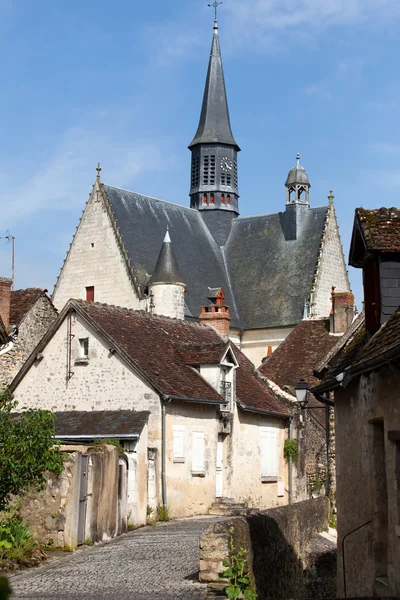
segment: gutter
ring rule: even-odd
[[[85,435],[83,434],[81,435],[55,435],[54,438],[61,440],[91,440],[107,438],[109,439],[130,440],[135,440],[139,439],[139,434],[89,434]]]
[[[221,400],[206,400],[199,398],[191,398],[178,396],[168,395],[163,394],[162,397],[165,400],[172,401],[170,400],[183,401],[193,403],[198,403],[216,405],[225,404],[224,400],[221,397]]]
[[[258,409],[245,405],[238,401],[237,402],[237,403],[243,411],[252,412],[258,414],[266,415],[275,417],[280,418],[289,419],[293,418],[287,413],[283,413],[275,412],[267,410]]]

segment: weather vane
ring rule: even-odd
[[[217,0],[213,0],[215,1],[211,4],[208,4],[209,7],[213,7],[215,12],[215,15],[214,20],[217,21],[217,10],[219,5],[223,4],[223,2],[218,2]]]

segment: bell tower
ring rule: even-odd
[[[230,229],[232,218],[239,215],[238,202],[239,197],[238,186],[237,153],[241,150],[232,135],[227,99],[221,54],[217,19],[215,15],[213,37],[201,113],[197,132],[189,147],[192,154],[191,169],[190,206],[199,210],[216,241],[222,246],[225,242],[227,236],[226,232],[221,236],[218,231],[221,225],[224,230]],[[216,10],[218,3],[214,2],[213,6]]]

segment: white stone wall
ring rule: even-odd
[[[166,470],[168,483],[167,487],[168,507],[170,517],[177,518],[202,514],[206,514],[215,500],[216,486],[216,454],[218,431],[217,407],[210,405],[204,405],[172,401],[167,407],[167,457]],[[205,441],[205,467],[204,476],[194,475],[192,471],[193,432],[203,432]],[[173,427],[183,427],[184,453],[183,461],[174,462],[173,455]]]
[[[53,293],[53,301],[56,307],[60,310],[70,298],[86,299],[86,287],[94,285],[94,301],[136,309],[145,308],[140,302],[131,280],[101,193],[96,183],[85,209],[60,274]]]
[[[250,330],[245,330],[242,335],[241,339],[236,331],[232,330],[229,334],[230,339],[238,346],[248,359],[252,361],[256,368],[257,368],[261,365],[263,360],[268,354],[268,347],[271,346],[273,352],[283,342],[293,329],[292,327],[283,327],[281,328],[258,329]]]
[[[14,391],[14,396],[20,406],[35,407],[57,411],[86,410],[112,410],[127,409],[152,411],[149,423],[149,445],[160,446],[161,431],[160,410],[160,401],[158,395],[122,361],[116,353],[112,354],[96,332],[90,328],[78,315],[74,314],[72,318],[72,332],[71,363],[72,377],[67,380],[68,356],[67,329],[67,317],[43,351],[43,359],[35,362]],[[81,356],[79,339],[89,338],[89,359],[87,364],[76,364],[75,360]]]
[[[343,292],[350,291],[350,285],[346,268],[337,221],[333,205],[330,206],[328,213],[326,227],[319,258],[316,276],[311,297],[312,306],[311,311],[312,315],[324,317],[329,317],[332,305],[331,300],[331,289],[333,285],[336,289],[336,292]]]
[[[42,295],[26,314],[19,326],[19,331],[13,348],[8,352],[0,356],[0,387],[3,389],[10,384],[24,363],[57,317],[57,313],[49,299],[46,295]]]
[[[180,319],[184,320],[184,294],[185,286],[182,284],[172,284],[156,283],[151,286],[151,293],[153,294],[154,310],[154,314],[167,316],[168,317]]]
[[[288,421],[281,419],[243,411],[239,409],[235,412],[232,435],[224,443],[227,468],[226,481],[229,495],[239,502],[245,502],[251,507],[265,509],[289,503],[289,471],[288,464],[283,457],[284,441],[288,434]],[[278,431],[278,455],[279,459],[278,482],[261,482],[261,427],[271,427],[276,427]],[[229,474],[229,465],[233,466]],[[283,485],[284,490],[283,495],[281,489]]]

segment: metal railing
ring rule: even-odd
[[[225,404],[221,406],[221,410],[228,412],[232,411],[231,410],[232,402],[232,384],[231,382],[223,381],[220,385],[220,392],[225,401]]]

